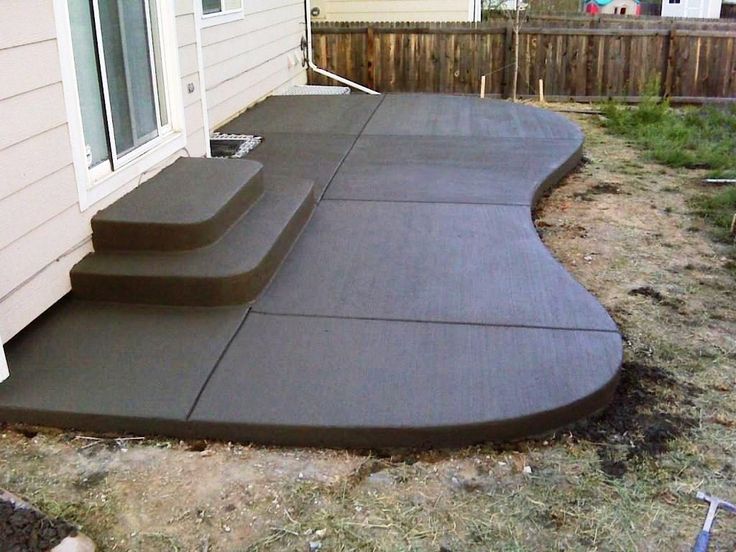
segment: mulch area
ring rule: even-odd
[[[16,503],[10,500],[0,499],[0,549],[4,552],[45,552],[52,549],[68,536],[75,536],[78,530],[72,525],[62,520],[51,518],[23,504]]]

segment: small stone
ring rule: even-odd
[[[309,548],[310,552],[315,552],[321,549],[322,547],[322,543],[318,541],[310,541],[309,544]]]
[[[532,469],[529,465],[523,467],[523,473],[527,474],[531,474],[532,473]]]

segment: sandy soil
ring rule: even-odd
[[[671,170],[647,161],[635,148],[601,130],[594,115],[569,115],[586,130],[586,162],[539,205],[535,221],[544,240],[557,257],[609,310],[625,335],[626,353],[622,382],[614,404],[600,416],[541,440],[452,451],[377,453],[266,448],[222,443],[184,442],[156,439],[94,441],[76,433],[34,428],[4,427],[0,433],[0,486],[25,497],[51,514],[74,522],[95,539],[102,551],[400,550],[444,551],[501,550],[688,550],[703,521],[707,507],[693,498],[698,488],[736,501],[736,408],[733,392],[736,381],[736,310],[733,247],[713,241],[708,228],[690,212],[687,200],[702,192],[696,172]],[[713,550],[736,549],[736,516],[720,513]]]

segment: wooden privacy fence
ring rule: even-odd
[[[661,19],[636,21],[628,18],[621,22],[590,18],[568,19],[547,18],[525,22],[520,31],[518,94],[523,97],[537,95],[538,80],[543,78],[545,96],[549,99],[599,100],[609,97],[635,101],[643,92],[648,83],[660,80],[660,93],[682,102],[736,97],[736,24],[692,22],[676,23]],[[313,28],[315,61],[321,67],[381,92],[422,92],[478,94],[482,77],[486,75],[486,95],[505,97],[510,96],[513,71],[513,31],[509,23],[493,21],[481,23],[320,23]],[[310,73],[311,84],[335,84],[325,77]]]

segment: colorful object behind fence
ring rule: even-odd
[[[585,12],[592,15],[606,14],[629,15],[640,15],[641,9],[639,0],[588,0],[585,4]]]

